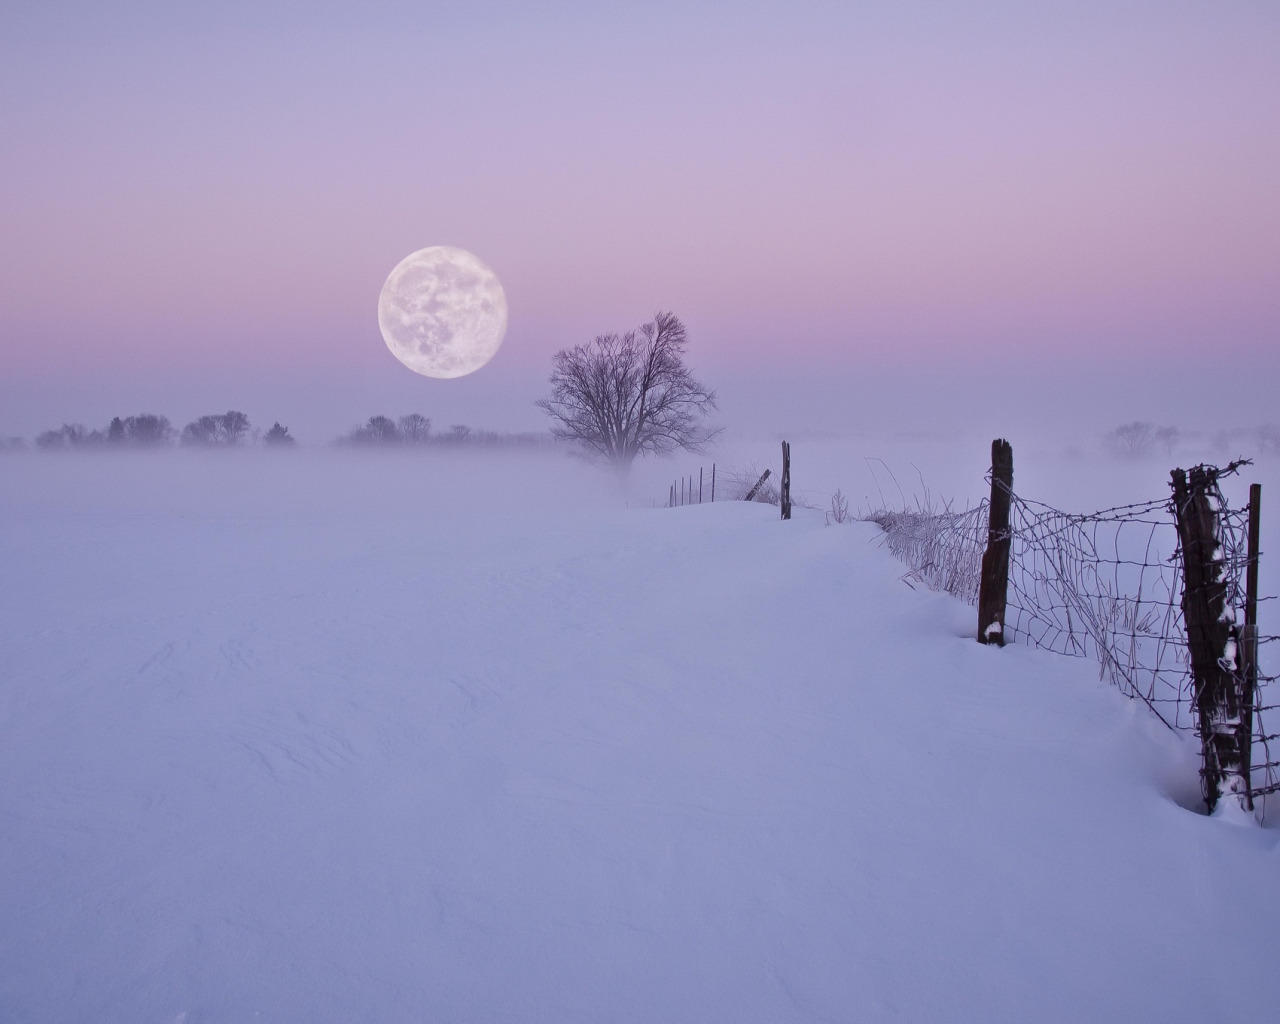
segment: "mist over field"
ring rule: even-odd
[[[1277,815],[1260,827],[1197,814],[1197,747],[1099,680],[1096,665],[1015,644],[1002,650],[975,644],[973,611],[952,598],[908,587],[873,523],[828,524],[821,510],[837,485],[858,502],[912,500],[914,480],[961,502],[982,496],[987,444],[963,439],[885,441],[874,449],[827,438],[794,442],[795,519],[781,523],[776,506],[737,501],[661,509],[670,479],[712,459],[642,460],[629,481],[565,455],[316,449],[15,454],[0,463],[0,638],[6,685],[1,689],[0,1006],[15,1020],[182,1021],[299,1020],[964,1020],[1195,1019],[1220,1011],[1265,1020],[1274,1001]],[[1025,493],[1079,508],[1162,495],[1168,460],[1104,461],[1018,445],[1016,479]],[[750,441],[715,452],[722,487],[727,467],[777,467],[775,441]],[[1251,984],[1198,968],[1205,934]],[[1274,461],[1246,472],[1275,487]],[[1275,593],[1275,567],[1264,559],[1264,593]]]

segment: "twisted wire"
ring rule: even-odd
[[[1131,698],[1140,700],[1171,730],[1197,731],[1189,648],[1182,609],[1182,555],[1171,499],[1118,506],[1086,514],[1070,513],[1012,494],[1010,514],[1011,548],[1004,636],[1061,654],[1096,660],[1101,677]],[[907,566],[906,583],[949,593],[971,604],[977,605],[983,555],[988,541],[988,502],[964,511],[879,511],[867,517],[882,527],[884,545]],[[1214,477],[1209,497],[1218,515],[1218,551],[1228,613],[1243,625],[1249,509],[1229,507]],[[1280,735],[1266,732],[1263,715],[1278,708],[1264,699],[1274,677],[1259,673],[1254,693],[1252,791],[1258,798],[1280,790],[1280,763],[1270,746]],[[1259,650],[1278,637],[1260,636]]]

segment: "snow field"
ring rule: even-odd
[[[559,460],[439,459],[304,452],[5,459],[0,480],[0,1021],[725,1021],[1013,1021],[1273,1019],[1280,857],[1275,830],[1194,815],[1195,748],[1097,681],[1095,666],[1019,647],[991,650],[972,641],[971,611],[946,597],[909,590],[868,523],[828,528],[809,510],[783,525],[772,507],[728,503],[672,510],[623,507],[604,476]]]

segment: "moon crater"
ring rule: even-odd
[[[389,349],[404,365],[418,373],[435,378],[454,378],[472,373],[490,361],[502,343],[507,324],[507,305],[504,291],[495,273],[481,260],[469,251],[447,246],[435,246],[416,251],[393,268],[381,291],[378,309],[379,327]]]

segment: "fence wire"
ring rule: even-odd
[[[1011,543],[1005,637],[1063,654],[1097,661],[1101,677],[1132,698],[1140,700],[1171,729],[1197,731],[1189,650],[1181,603],[1181,552],[1171,499],[1115,507],[1087,514],[1069,513],[1013,494],[1010,513]],[[885,546],[908,567],[905,582],[951,593],[976,607],[988,534],[988,502],[964,511],[881,511],[867,517],[883,528]],[[1243,626],[1249,509],[1230,508],[1216,486],[1211,497],[1218,513],[1219,551],[1228,607]],[[1264,715],[1277,709],[1265,700],[1272,677],[1260,673],[1254,695],[1252,793],[1257,798],[1280,790],[1280,763],[1270,750],[1277,735],[1266,732]],[[1277,638],[1262,636],[1260,648]]]

